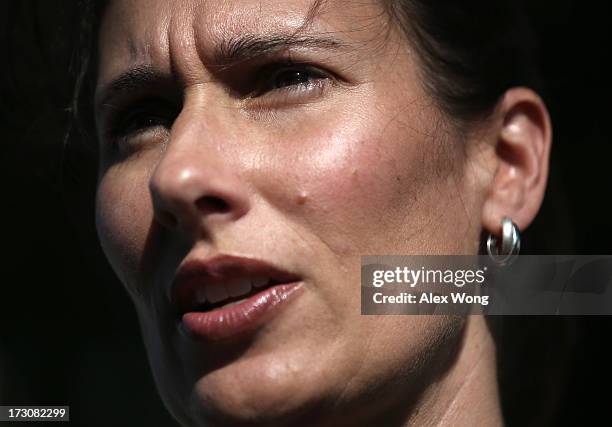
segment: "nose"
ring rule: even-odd
[[[243,216],[249,211],[250,201],[246,184],[240,177],[236,166],[229,167],[227,159],[222,158],[222,153],[215,149],[209,149],[195,141],[183,141],[170,142],[153,172],[149,181],[149,188],[152,200],[155,219],[163,226],[171,230],[175,230],[193,237],[205,230],[209,234],[216,225],[235,221]]]

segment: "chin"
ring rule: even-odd
[[[307,411],[317,413],[315,408],[321,398],[313,387],[317,380],[309,374],[307,369],[297,367],[289,360],[267,355],[237,361],[205,375],[194,384],[193,393],[188,404],[188,411],[196,421],[196,425],[209,426],[269,426],[300,425],[299,421],[304,422]]]

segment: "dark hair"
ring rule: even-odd
[[[97,35],[101,18],[107,1],[97,0],[78,0],[75,6],[77,10],[74,16],[75,21],[73,27],[75,28],[74,45],[70,70],[74,83],[74,90],[70,110],[72,117],[65,141],[71,142],[75,139],[80,142],[87,141],[94,137],[95,121],[93,111],[93,104],[97,74]],[[97,147],[86,144],[79,144],[79,147],[87,146],[96,151]]]
[[[426,90],[436,101],[449,118],[465,122],[481,119],[489,113],[506,90],[516,86],[527,86],[538,92],[542,92],[538,69],[536,36],[529,24],[528,16],[519,1],[490,0],[438,0],[434,2],[423,0],[383,0],[390,14],[398,21],[418,55],[421,64],[422,80]]]

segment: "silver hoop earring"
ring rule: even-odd
[[[488,254],[495,263],[501,266],[509,265],[515,260],[520,250],[520,233],[517,225],[508,217],[504,217],[502,220],[502,230],[501,245],[499,241],[500,239],[492,234],[489,234],[487,241],[487,250]]]

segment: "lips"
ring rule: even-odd
[[[255,330],[271,317],[278,307],[292,299],[291,297],[300,293],[302,280],[299,276],[262,261],[246,258],[223,255],[207,260],[193,260],[186,263],[178,270],[172,285],[172,300],[179,314],[182,326],[191,336],[213,339],[229,338],[242,333]]]

